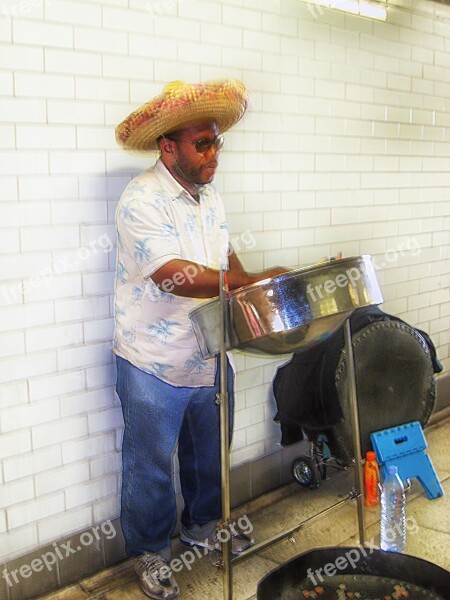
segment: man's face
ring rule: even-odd
[[[166,139],[171,140],[172,150],[172,157],[171,166],[178,180],[191,185],[201,185],[209,183],[213,180],[218,163],[218,155],[220,151],[217,147],[220,143],[217,127],[214,122],[205,122],[203,123],[195,124],[173,132],[166,135]]]

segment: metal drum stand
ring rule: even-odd
[[[357,505],[358,525],[360,546],[365,545],[365,530],[363,488],[363,460],[361,454],[360,432],[355,373],[350,321],[349,317],[345,320],[344,338],[345,342],[344,347],[348,363],[349,407],[350,405],[355,469],[355,486],[348,496],[316,514],[289,530],[281,533],[266,541],[256,544],[247,550],[240,556],[231,560],[231,535],[225,536],[225,541],[221,542],[222,548],[223,594],[224,600],[233,600],[232,563],[245,559],[274,544],[284,539],[289,538],[306,524],[331,511],[351,499],[356,499]],[[221,269],[220,273],[219,298],[221,314],[220,325],[220,391],[218,400],[220,404],[221,464],[222,508],[222,528],[228,528],[230,521],[230,462],[229,439],[229,405],[227,379],[227,362],[228,308],[227,304],[228,288],[225,272]]]

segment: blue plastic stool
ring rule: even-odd
[[[443,489],[440,484],[430,458],[424,452],[427,448],[427,443],[420,422],[416,421],[399,426],[375,432],[370,434],[372,445],[376,453],[378,463],[381,467],[383,479],[387,476],[387,466],[392,465],[397,465],[399,475],[403,481],[416,476],[429,498],[433,499],[444,495]]]

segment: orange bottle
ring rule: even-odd
[[[365,507],[376,507],[379,503],[379,471],[375,452],[371,451],[366,451],[366,459],[364,467],[364,485]]]

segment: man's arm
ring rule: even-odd
[[[219,295],[219,271],[211,269],[193,262],[181,259],[175,259],[166,263],[151,275],[151,279],[159,286],[162,291],[185,297],[204,298],[211,298]],[[230,246],[229,263],[230,267],[227,276],[229,288],[233,289],[254,283],[286,272],[287,268],[277,267],[256,273],[250,273],[246,272],[234,251]]]

